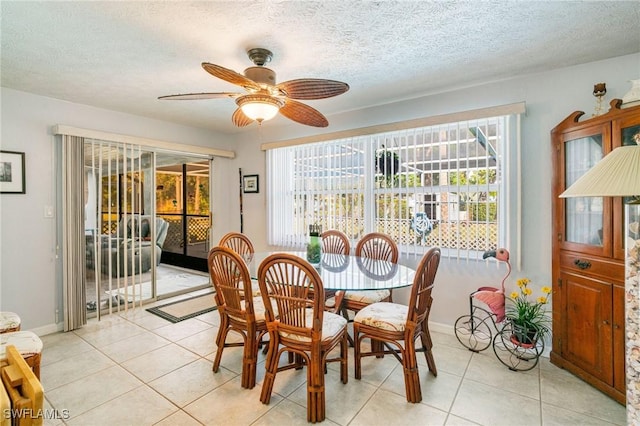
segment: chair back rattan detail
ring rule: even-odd
[[[231,249],[240,255],[245,256],[253,254],[255,253],[254,247],[251,241],[248,237],[243,234],[235,232],[230,232],[223,236],[219,242],[218,246],[226,247]]]
[[[440,260],[441,253],[439,248],[431,248],[424,256],[417,268],[411,293],[409,300],[409,309],[408,322],[412,322],[419,324],[427,322],[430,312],[433,299],[431,295]]]
[[[350,243],[348,237],[343,232],[336,230],[329,230],[322,233],[322,252],[325,253],[339,254],[350,255]]]
[[[218,246],[211,249],[208,259],[210,276],[215,290],[215,296],[219,311],[234,317],[241,317],[250,316],[255,314],[251,297],[245,299],[244,294],[252,294],[252,285],[249,271],[243,259],[234,249]]]
[[[278,320],[278,326],[281,335],[292,333],[311,338],[313,333],[322,336],[322,326],[324,307],[324,291],[321,278],[316,270],[309,264],[296,256],[282,253],[269,256],[260,265],[258,273],[261,293],[269,295],[269,302],[274,302],[275,307],[264,298],[267,322]],[[308,323],[307,309],[313,309],[312,323]]]
[[[390,236],[383,233],[369,233],[362,238],[358,243],[356,247],[355,253],[357,257],[362,258],[388,261],[395,264],[398,260],[399,252],[397,245]],[[341,308],[343,315],[348,318],[348,310],[356,312],[365,307],[371,303],[382,301],[392,301],[392,290],[380,292],[366,292],[367,300],[357,300],[365,293],[361,291],[359,295],[353,292],[346,292]],[[368,263],[362,259],[363,266]]]
[[[356,256],[388,261],[397,264],[399,253],[397,245],[390,236],[382,233],[369,233],[362,238],[358,243],[356,247]]]

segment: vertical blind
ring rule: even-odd
[[[63,295],[63,315],[64,331],[69,331],[82,327],[87,321],[85,306],[86,300],[86,290],[85,285],[86,273],[83,262],[77,260],[85,258],[84,231],[84,179],[83,174],[84,152],[84,138],[64,135],[62,139],[59,151],[61,159],[61,196],[62,226],[61,244]]]
[[[143,245],[150,246],[145,249],[151,251],[151,258],[155,259],[155,245],[146,242],[144,236],[148,235],[155,236],[155,220],[143,219],[143,212],[147,218],[155,214],[155,200],[145,200],[143,175],[147,175],[146,185],[153,189],[154,174],[149,172],[153,155],[136,144],[125,144],[92,139],[87,139],[85,146],[86,153],[85,175],[93,190],[85,205],[96,207],[86,213],[85,234],[89,237],[86,243],[91,245],[89,252],[93,258],[86,264],[92,278],[86,284],[93,287],[91,302],[95,302],[98,318],[103,310],[109,313],[141,304],[143,300],[153,297],[153,266],[151,279],[145,277],[139,272],[146,269],[143,265]],[[142,236],[143,226],[149,226],[149,231]],[[155,191],[146,191],[153,196]]]
[[[439,246],[446,256],[467,259],[481,258],[483,251],[503,245],[506,234],[507,202],[505,187],[505,166],[511,134],[507,115],[346,138],[315,143],[267,149],[268,211],[269,244],[295,248],[306,244],[308,227],[312,224],[321,225],[323,229],[337,229],[346,233],[354,243],[368,232],[384,232],[394,238],[403,254],[423,254],[428,247]]]
[[[153,162],[149,163],[150,153],[142,151],[141,146],[89,139],[68,135],[62,135],[59,150],[59,170],[61,182],[61,232],[60,241],[62,264],[64,331],[78,329],[87,322],[87,311],[94,312],[100,318],[101,313],[125,310],[152,296],[152,283],[148,279],[143,283],[141,274],[129,272],[142,270],[142,256],[137,256],[146,242],[140,237],[141,226],[126,226],[127,223],[141,223],[143,200],[142,185],[136,183],[137,176],[142,175],[144,167],[154,171]],[[155,235],[155,221],[150,221],[151,235]],[[155,199],[147,201],[151,209],[155,204]],[[152,256],[155,246],[151,244]]]

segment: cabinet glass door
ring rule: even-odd
[[[566,199],[566,235],[565,240],[569,242],[597,246],[603,246],[603,197],[578,197]],[[566,142],[565,147],[566,162],[565,171],[565,179],[566,187],[570,186],[587,171],[603,158],[604,153],[602,139],[602,135],[595,135],[577,139]]]
[[[614,121],[613,125],[614,139],[614,147],[621,146],[627,146],[640,145],[640,115],[626,119]],[[631,197],[614,197],[614,216],[617,220],[614,221],[614,257],[621,260],[625,258],[625,248],[624,246],[625,238],[624,234],[625,230],[625,223],[623,202],[637,203],[639,201]],[[630,223],[637,222],[640,218],[635,218],[631,217]]]
[[[577,197],[564,199],[562,217],[564,218],[561,245],[561,249],[577,251],[587,254],[610,256],[612,251],[611,199],[603,197]],[[611,126],[599,125],[568,133],[563,136],[564,150],[564,169],[561,191],[569,187],[606,155],[611,150]]]

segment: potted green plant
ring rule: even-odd
[[[512,330],[511,340],[516,344],[526,347],[531,347],[535,345],[538,339],[544,339],[550,332],[550,320],[547,315],[546,308],[551,290],[549,287],[541,287],[542,295],[535,300],[528,300],[533,292],[529,287],[530,279],[526,278],[522,278],[517,281],[518,291],[512,292],[509,298],[510,303],[506,306],[506,317],[511,324]]]
[[[387,178],[398,174],[400,162],[398,154],[392,151],[385,149],[383,145],[383,149],[376,153],[376,171],[382,174]]]

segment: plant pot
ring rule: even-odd
[[[317,225],[309,225],[309,240],[307,246],[307,252],[306,254],[307,260],[311,265],[316,266],[320,265],[322,258],[321,226]]]
[[[526,349],[534,347],[536,343],[538,338],[538,334],[536,329],[530,326],[521,325],[512,323],[512,334],[510,338],[511,342]]]
[[[306,256],[309,263],[314,266],[318,266],[321,262],[322,258],[321,243],[319,237],[311,237],[311,241],[307,245],[307,251]]]
[[[391,176],[396,175],[399,171],[399,157],[394,152],[388,151],[381,151],[376,156],[376,169],[378,173],[381,173],[386,176]]]

